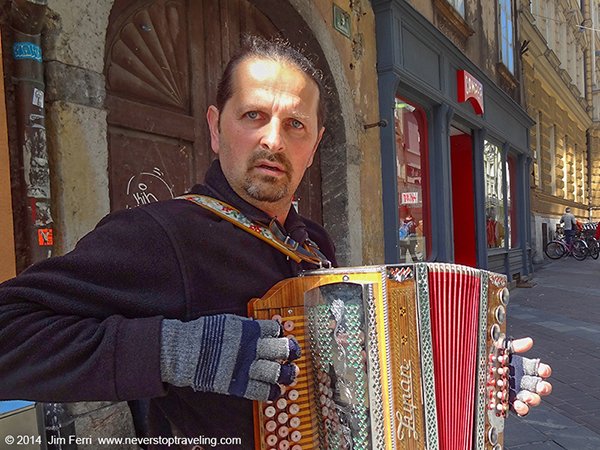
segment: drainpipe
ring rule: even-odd
[[[14,73],[13,81],[15,88],[17,143],[21,153],[21,169],[27,213],[24,223],[26,228],[26,262],[30,264],[51,257],[53,249],[53,223],[50,205],[50,175],[46,140],[44,102],[44,76],[41,45],[41,32],[44,26],[47,6],[47,0],[13,0],[11,6],[11,22],[14,40],[12,51]]]
[[[587,175],[586,186],[586,195],[588,202],[588,221],[591,222],[592,220],[592,163],[592,155],[591,157],[592,149],[592,138],[591,133],[589,128],[586,132],[586,159],[588,169],[586,175]]]

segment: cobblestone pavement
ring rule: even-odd
[[[583,263],[570,258],[551,262],[541,267],[537,267],[533,279],[535,286],[530,288],[517,288],[511,291],[508,319],[509,333],[516,337],[532,336],[535,342],[534,348],[527,356],[539,355],[545,361],[550,363],[553,369],[553,392],[540,407],[536,408],[525,418],[519,418],[511,414],[507,422],[505,438],[505,448],[511,450],[525,449],[529,450],[546,449],[600,450],[600,260],[586,259]]]

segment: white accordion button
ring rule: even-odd
[[[264,412],[265,416],[269,418],[273,418],[275,416],[276,412],[276,411],[275,407],[271,406],[268,406],[265,410]]]
[[[289,424],[291,428],[299,428],[301,421],[299,417],[294,417],[290,419]]]
[[[287,413],[283,412],[281,412],[277,417],[277,421],[281,424],[283,424],[287,423],[289,417]]]
[[[300,441],[302,437],[302,433],[301,432],[296,430],[291,433],[290,438],[293,442],[298,442]]]

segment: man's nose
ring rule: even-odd
[[[262,147],[271,151],[279,151],[283,149],[283,145],[282,126],[281,122],[277,119],[273,118],[263,127],[263,132],[261,138],[260,144]]]

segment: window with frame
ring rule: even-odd
[[[501,61],[513,75],[515,72],[515,65],[514,32],[513,9],[512,4],[512,0],[499,0],[498,6],[499,4],[500,21],[499,26],[500,58]]]
[[[464,18],[465,16],[465,9],[464,0],[447,0],[450,5],[452,5],[455,10]]]
[[[417,106],[410,103],[396,96],[395,111],[396,157],[397,171],[398,217],[399,228],[398,233],[400,256],[400,262],[413,262],[426,260],[430,243],[429,202],[428,190],[427,149],[427,122],[425,112]]]
[[[540,188],[540,170],[541,164],[540,157],[541,159],[542,141],[542,122],[542,112],[538,110],[537,112],[535,128],[535,145],[533,153],[532,170],[533,170],[534,184],[537,188]]]
[[[503,186],[504,174],[501,149],[497,145],[485,140],[484,147],[485,196],[486,226],[487,248],[504,248],[505,244],[505,223],[504,225],[505,214],[504,195]]]

